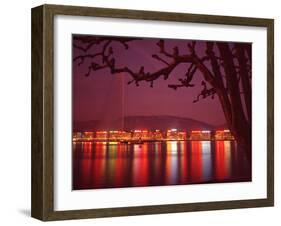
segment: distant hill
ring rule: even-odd
[[[160,130],[165,130],[175,128],[182,130],[194,130],[198,129],[203,130],[211,130],[215,128],[215,126],[196,120],[190,118],[186,118],[174,116],[128,116],[124,118],[124,130],[146,129],[151,130],[159,129]],[[116,130],[121,129],[121,120],[116,120],[109,122],[104,122],[96,120],[89,121],[77,121],[73,123],[73,131],[86,131],[107,130]]]

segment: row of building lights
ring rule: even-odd
[[[214,131],[206,130],[195,130],[188,132],[184,131],[180,131],[177,129],[170,129],[166,131],[154,130],[155,131],[147,130],[142,130],[122,131],[118,130],[114,131],[107,131],[85,132],[73,132],[73,141],[102,140],[128,141],[136,140],[140,140],[144,141],[149,140],[215,140],[234,140],[234,138],[229,130],[218,130]]]

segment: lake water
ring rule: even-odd
[[[133,144],[106,142],[81,142],[73,143],[73,190],[82,189],[113,188],[120,187],[153,186],[172,185],[177,185],[207,183],[250,181],[251,177],[250,170],[245,157],[237,148],[235,141],[168,141],[164,142],[149,142],[141,144]]]

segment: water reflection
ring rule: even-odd
[[[159,185],[172,185],[202,183],[221,182],[247,181],[251,180],[249,168],[243,152],[239,151],[234,141],[168,141],[166,142],[149,142],[141,144],[136,144],[97,142],[78,142],[73,145],[73,189],[111,188],[116,187],[126,187]]]
[[[146,143],[141,145],[137,144],[134,144],[133,147],[133,156],[132,160],[133,173],[132,182],[133,186],[144,186],[147,184],[148,176],[148,152],[148,144]]]
[[[231,161],[231,155],[230,142],[228,141],[217,141],[216,144],[216,179],[221,180],[227,179],[231,174],[231,169],[230,165]]]
[[[211,146],[211,142],[209,141],[203,141],[201,142],[202,150],[202,181],[207,181],[211,179],[212,177],[212,163]]]

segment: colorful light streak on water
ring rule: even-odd
[[[97,142],[76,142],[73,146],[73,189],[115,188],[121,187],[176,185],[225,182],[251,181],[251,177],[248,165],[243,152],[239,151],[234,141],[168,141],[166,142],[147,142],[140,144],[115,143]]]

